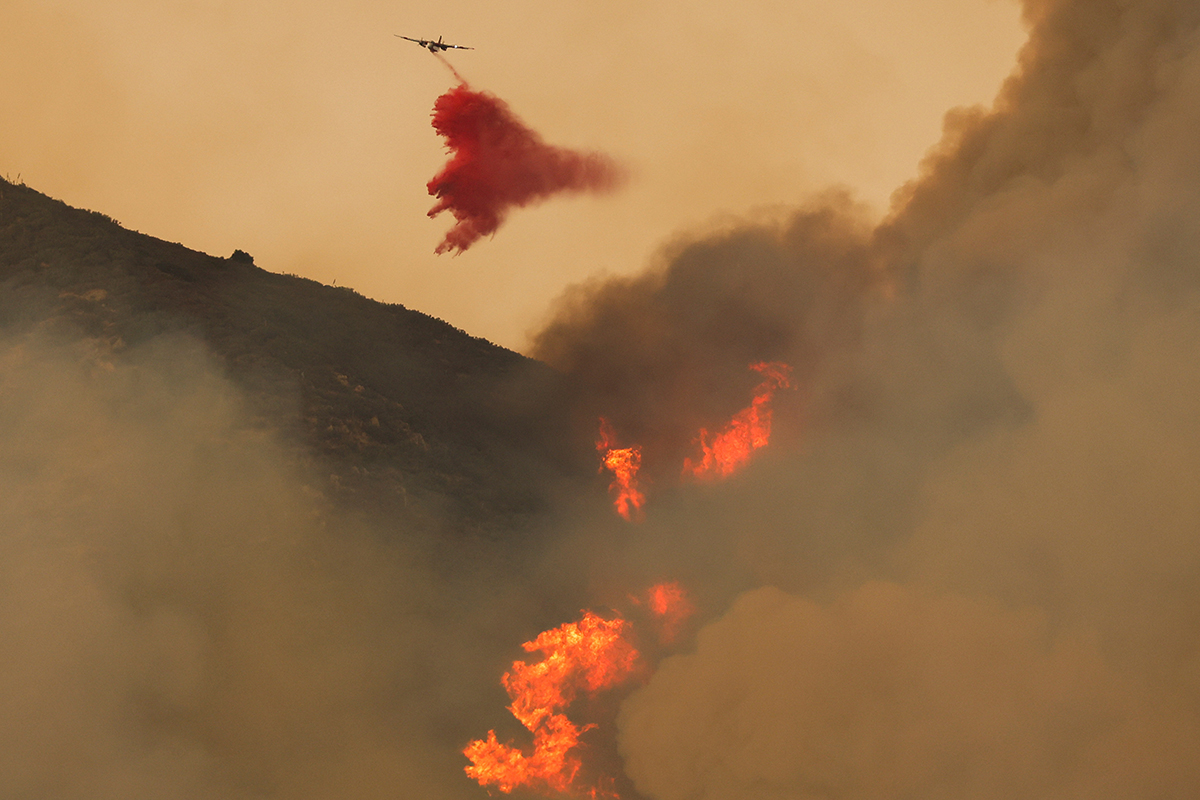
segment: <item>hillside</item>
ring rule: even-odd
[[[23,185],[0,181],[0,326],[8,335],[36,330],[73,340],[84,339],[113,359],[164,333],[199,338],[248,397],[256,424],[282,432],[300,458],[328,477],[320,490],[338,505],[403,517],[409,524],[493,537],[522,528],[545,504],[536,486],[572,459],[561,451],[566,414],[549,401],[559,378],[546,366],[404,306],[375,302],[348,289],[260,269],[245,252],[218,258],[124,228],[102,213],[75,209]]]

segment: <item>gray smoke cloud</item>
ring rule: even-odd
[[[929,593],[891,583],[868,582],[825,605],[765,587],[741,596],[727,615],[702,630],[694,653],[664,662],[649,687],[626,701],[620,718],[627,769],[641,791],[655,798],[979,797],[1171,797],[1196,784],[1194,717],[1108,666],[1090,637],[1053,631],[1037,610],[1012,610],[985,599]]]
[[[776,397],[785,426],[778,450],[723,488],[659,490],[641,541],[622,545],[639,570],[680,574],[720,618],[700,631],[694,652],[672,658],[622,708],[619,746],[636,789],[650,798],[999,797],[1182,797],[1200,790],[1200,541],[1200,432],[1193,408],[1200,383],[1200,155],[1194,140],[1200,117],[1200,7],[1172,0],[1031,0],[1024,5],[1031,39],[992,108],[952,111],[943,137],[882,222],[873,225],[845,199],[817,199],[788,217],[721,229],[704,239],[670,247],[646,275],[577,288],[535,340],[535,353],[578,377],[593,405],[665,449],[681,447],[682,429],[727,410],[749,360],[780,359],[795,364],[800,391]]]
[[[115,354],[106,344],[85,338],[66,343],[38,334],[5,337],[0,353],[0,609],[0,795],[16,798],[392,798],[398,791],[443,799],[473,796],[462,772],[461,743],[487,722],[471,710],[492,706],[488,628],[505,629],[465,581],[457,600],[450,580],[438,581],[418,542],[392,530],[387,537],[333,511],[304,461],[251,420],[242,396],[197,342],[173,335]],[[519,640],[520,632],[505,631],[504,642]]]

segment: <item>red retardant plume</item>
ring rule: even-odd
[[[613,160],[602,154],[577,152],[545,144],[539,135],[524,125],[504,102],[492,94],[472,90],[465,82],[439,97],[434,106],[432,127],[444,138],[452,158],[427,185],[429,193],[439,200],[428,213],[431,218],[448,209],[457,220],[435,252],[464,251],[482,236],[494,234],[512,207],[522,207],[560,192],[604,191],[616,188],[624,174]]]

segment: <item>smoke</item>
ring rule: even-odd
[[[1175,789],[1196,785],[1194,717],[1146,693],[1106,665],[1091,640],[1052,632],[1037,611],[1010,611],[992,602],[952,595],[932,596],[889,583],[867,583],[828,606],[765,588],[742,595],[728,614],[702,631],[694,653],[665,662],[648,686],[626,701],[620,718],[627,769],[641,791],[655,798],[914,797],[932,798],[1113,797],[1175,796]]]
[[[428,212],[431,218],[449,209],[456,221],[436,250],[440,253],[465,250],[482,237],[494,234],[512,208],[526,206],[563,192],[610,191],[623,182],[624,172],[613,160],[603,154],[577,152],[545,144],[537,133],[527,127],[502,100],[490,93],[475,91],[464,82],[439,97],[434,106],[433,127],[444,139],[452,158],[428,184],[428,192],[439,200]]]
[[[573,376],[582,418],[602,415],[647,454],[681,448],[688,431],[727,418],[746,394],[746,364],[765,360],[791,363],[798,392],[777,394],[775,451],[724,486],[686,487],[647,495],[645,526],[617,544],[629,572],[665,572],[696,589],[705,613],[729,611],[701,631],[694,653],[671,658],[622,709],[620,743],[628,774],[646,797],[1188,797],[1200,787],[1194,756],[1200,745],[1200,437],[1193,401],[1200,386],[1200,158],[1192,140],[1200,115],[1200,9],[1176,0],[1030,0],[1024,9],[1031,39],[992,108],[957,110],[947,115],[945,135],[878,223],[841,194],[815,198],[796,209],[673,244],[640,276],[595,282],[570,290],[533,342],[533,352]],[[620,568],[597,566],[595,583],[615,582]]]
[[[784,361],[793,367],[797,385],[811,386],[818,360],[855,342],[864,298],[878,279],[871,270],[865,213],[842,195],[806,207],[786,220],[724,232],[704,241],[676,243],[643,275],[587,284],[567,290],[550,322],[533,339],[532,354],[573,376],[581,418],[607,417],[623,439],[644,445],[647,472],[677,472],[685,457],[693,456],[696,430],[718,428],[748,404],[761,377],[748,368],[754,362]]]
[[[482,585],[506,598],[507,590],[474,574],[438,578],[417,540],[400,532],[374,530],[334,512],[295,453],[249,422],[240,395],[193,340],[167,336],[117,355],[91,340],[57,345],[40,336],[5,337],[0,348],[0,607],[0,795],[27,798],[380,798],[403,791],[441,799],[474,796],[461,772],[461,745],[489,720],[471,710],[491,707],[494,628],[505,644],[522,636],[499,620],[480,619]]]

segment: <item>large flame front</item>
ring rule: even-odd
[[[600,418],[599,435],[596,446],[602,457],[603,468],[608,469],[614,477],[610,487],[615,507],[619,514],[627,520],[633,519],[635,514],[639,515],[646,496],[638,488],[637,475],[641,465],[641,447],[637,445],[625,448],[614,448],[615,435],[611,425],[606,419]]]
[[[701,429],[697,438],[703,454],[697,463],[686,458],[683,473],[697,478],[710,479],[729,476],[747,463],[754,451],[767,446],[771,432],[772,412],[770,404],[776,390],[791,387],[789,379],[791,368],[782,362],[760,362],[749,366],[764,376],[764,381],[755,389],[755,397],[749,406],[737,413],[723,430],[711,437],[706,429]]]
[[[537,663],[514,662],[511,671],[502,676],[502,682],[513,701],[508,710],[533,734],[533,752],[529,756],[517,748],[498,742],[494,731],[489,731],[487,739],[472,741],[463,751],[472,763],[464,771],[483,786],[495,785],[505,794],[520,786],[564,792],[569,789],[580,766],[579,760],[568,755],[582,732],[592,726],[577,727],[560,711],[570,704],[579,689],[592,693],[614,685],[631,675],[639,654],[626,638],[627,622],[619,617],[609,620],[585,611],[582,619],[544,632],[535,639],[522,645],[527,652],[542,651],[546,656]]]

